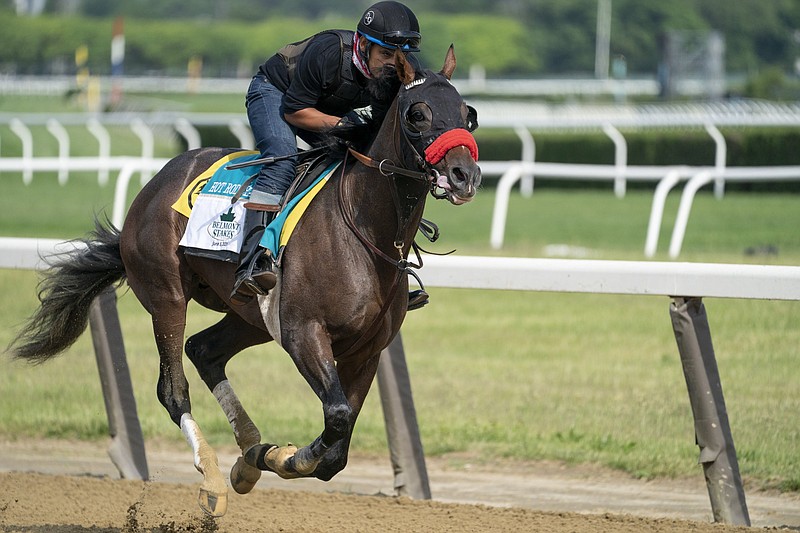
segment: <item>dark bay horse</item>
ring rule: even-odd
[[[240,307],[230,303],[235,264],[184,254],[179,244],[188,220],[170,207],[193,178],[232,149],[202,148],[175,157],[145,186],[132,203],[122,231],[101,223],[80,248],[56,259],[41,280],[39,297],[42,304],[10,347],[14,356],[40,363],[65,350],[86,328],[91,301],[108,286],[125,281],[151,316],[160,362],[157,396],[192,447],[195,466],[204,477],[198,500],[203,511],[221,517],[227,509],[227,487],[215,455],[193,417],[182,360],[183,350],[226,414],[242,453],[231,472],[231,484],[238,493],[249,493],[265,469],[285,478],[310,477],[328,480],[345,467],[353,428],[377,369],[380,354],[398,332],[406,314],[408,287],[406,261],[430,191],[458,205],[473,199],[481,179],[467,105],[449,81],[456,65],[455,55],[450,47],[441,72],[416,72],[399,52],[395,62],[402,86],[367,153],[345,161],[331,182],[314,199],[284,251],[278,284],[269,294]],[[313,442],[301,448],[263,444],[261,434],[242,406],[226,376],[226,363],[243,349],[273,340],[282,346],[322,403],[325,428]],[[218,323],[184,340],[187,305],[192,299],[225,315]]]

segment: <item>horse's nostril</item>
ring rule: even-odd
[[[461,167],[454,167],[452,170],[451,175],[455,184],[463,184],[467,179],[467,175]]]

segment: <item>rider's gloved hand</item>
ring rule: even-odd
[[[356,109],[345,114],[334,127],[332,133],[337,134],[346,134],[363,130],[371,127],[371,118],[366,110],[362,109]]]
[[[358,146],[366,142],[372,134],[373,125],[369,108],[361,108],[349,112],[344,115],[334,127],[329,130],[335,144],[343,144],[338,148],[342,148],[349,144]]]

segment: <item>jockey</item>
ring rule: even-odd
[[[368,8],[361,17],[355,32],[347,30],[326,30],[304,40],[285,46],[260,66],[249,87],[246,97],[247,116],[261,157],[279,157],[297,153],[296,135],[313,146],[322,140],[321,134],[335,127],[343,129],[356,128],[367,125],[365,117],[355,110],[371,105],[375,116],[376,107],[385,111],[395,95],[370,89],[370,81],[394,76],[394,51],[399,49],[406,53],[418,52],[421,38],[417,18],[409,8],[397,1],[381,1]],[[270,251],[259,245],[269,216],[267,212],[248,209],[244,221],[244,237],[231,298],[234,303],[246,303],[258,294],[265,294],[277,284],[274,261]],[[280,205],[283,196],[295,178],[296,158],[287,158],[263,165],[254,180],[249,202],[273,206]],[[427,295],[422,291],[413,291],[408,308],[416,308],[427,303]],[[416,67],[416,60],[409,56]]]

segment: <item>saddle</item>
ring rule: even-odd
[[[277,206],[248,205],[252,182],[260,165],[258,152],[242,151],[229,154],[213,164],[189,184],[172,207],[189,218],[186,230],[180,243],[186,254],[236,263],[243,236],[241,223],[244,219],[245,207],[273,211],[278,211]],[[302,161],[297,166],[296,178],[288,190],[280,210],[265,234],[271,236],[270,242],[263,245],[271,249],[276,257],[311,198],[319,189],[342,159],[318,150],[298,153]],[[310,192],[311,186],[316,184],[317,188]]]
[[[334,156],[327,152],[321,152],[317,149],[308,151],[299,151],[297,155],[299,161],[296,167],[295,178],[283,198],[281,205],[262,204],[248,201],[243,204],[245,208],[258,211],[280,212],[294,199],[309,188],[331,164],[340,162],[343,158],[339,156]],[[255,177],[255,174],[247,182],[243,183],[237,195],[245,191]]]

